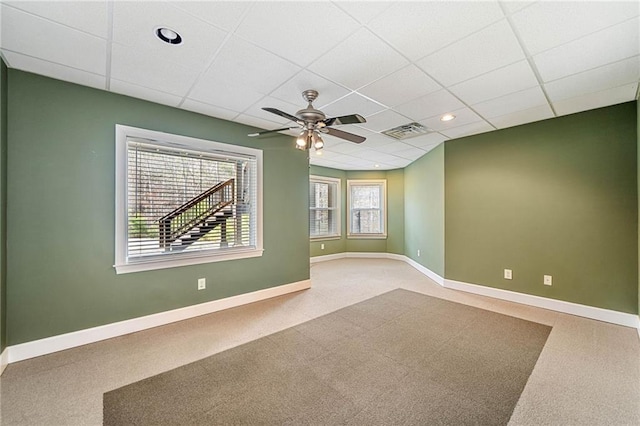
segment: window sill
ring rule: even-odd
[[[319,241],[336,240],[339,240],[343,237],[339,235],[336,236],[324,236],[310,237],[310,241],[312,242]]]
[[[263,249],[256,249],[244,250],[238,249],[222,254],[199,254],[177,258],[144,261],[120,264],[113,265],[117,274],[121,274],[139,272],[179,267],[200,264],[234,260],[257,257],[261,257],[263,253]]]
[[[387,239],[387,235],[385,234],[352,234],[347,236],[348,239]]]

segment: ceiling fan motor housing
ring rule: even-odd
[[[318,110],[313,107],[312,103],[318,96],[318,92],[315,90],[306,90],[302,92],[302,96],[308,103],[308,107],[297,111],[296,116],[302,120],[306,122],[311,122],[315,124],[317,122],[326,119],[326,115],[322,111]]]

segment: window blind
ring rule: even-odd
[[[339,180],[310,177],[309,198],[309,229],[311,238],[328,237],[340,236],[339,223],[340,218],[339,207]]]

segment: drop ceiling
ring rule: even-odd
[[[291,123],[260,108],[273,107],[292,114],[305,106],[300,93],[307,88],[321,92],[314,105],[330,116],[360,113],[368,122],[339,128],[368,138],[361,146],[328,136],[321,157],[310,151],[310,163],[347,170],[390,169],[406,166],[446,140],[509,127],[637,99],[640,76],[640,2],[587,1],[557,2],[548,1],[396,2],[230,2],[132,2],[110,1],[27,2],[1,1],[0,54],[9,67],[266,129],[279,128]],[[399,141],[380,132],[412,122],[420,123],[430,130],[424,135]],[[154,32],[159,26],[176,30],[185,41],[179,46],[160,42]],[[457,117],[445,123],[439,118],[447,112]]]

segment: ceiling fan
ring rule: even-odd
[[[321,150],[325,144],[319,133],[327,134],[355,143],[360,143],[364,142],[366,138],[355,134],[336,129],[330,126],[360,123],[365,123],[366,119],[358,114],[327,118],[323,112],[314,108],[312,103],[318,96],[317,90],[306,90],[302,92],[302,98],[308,102],[307,107],[296,112],[295,116],[274,108],[265,107],[261,109],[285,118],[296,123],[298,126],[282,128],[249,134],[248,136],[258,136],[281,131],[294,129],[300,127],[302,130],[296,141],[296,149],[307,150],[313,147],[317,150]]]

